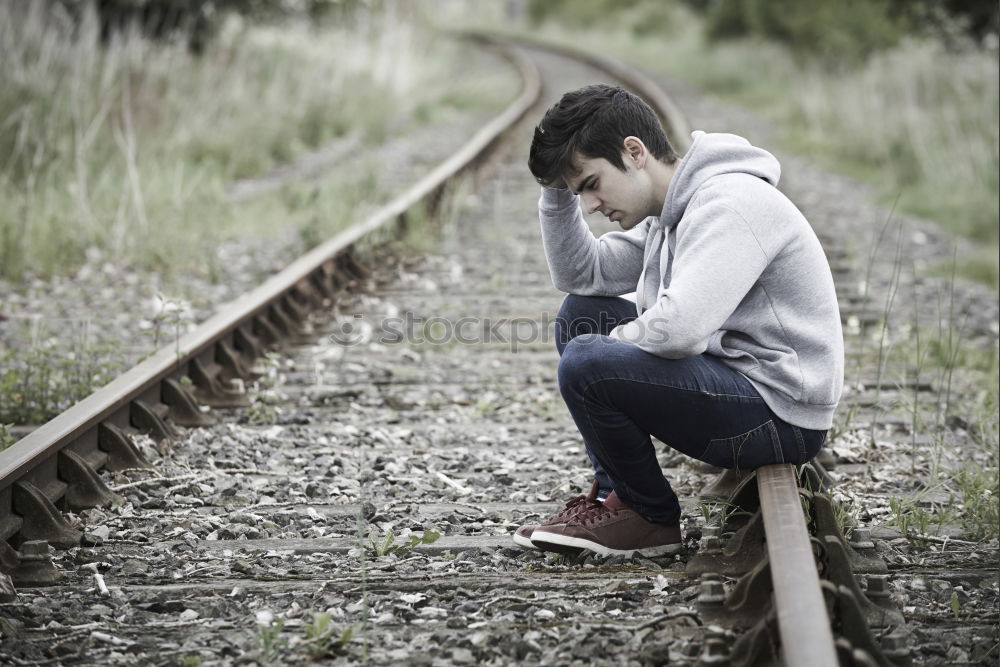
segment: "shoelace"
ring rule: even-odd
[[[595,502],[595,504],[579,512],[576,516],[572,518],[572,521],[583,524],[590,524],[607,515],[614,514],[619,511],[606,507],[604,503]]]
[[[580,505],[585,503],[594,504],[600,504],[600,502],[588,495],[580,495],[568,502],[563,510],[560,510],[556,515],[556,517],[563,518],[567,518],[571,517],[581,510]]]
[[[599,489],[596,479],[589,493],[585,495],[581,494],[567,502],[566,506],[555,515],[556,518],[563,519],[571,519],[578,513],[594,505],[602,505],[601,501],[597,500],[597,496]],[[581,505],[586,505],[586,507],[581,508]]]

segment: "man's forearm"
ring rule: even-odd
[[[586,295],[620,295],[634,290],[642,265],[644,235],[641,229],[627,233],[609,233],[598,239],[594,237],[583,217],[577,196],[565,189],[543,188],[538,206],[544,248],[554,286],[564,292]]]

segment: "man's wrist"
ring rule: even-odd
[[[557,188],[542,186],[541,200],[540,202],[542,206],[555,209],[562,208],[576,203],[576,195],[567,189]]]

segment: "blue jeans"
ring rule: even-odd
[[[644,352],[638,347],[606,336],[615,326],[636,318],[635,304],[623,298],[568,295],[564,301],[555,325],[556,344],[561,357],[558,368],[558,387],[582,436],[602,491],[608,494],[612,488],[621,499],[650,521],[677,525],[681,512],[679,502],[657,462],[651,435],[686,455],[722,468],[751,469],[774,463],[805,463],[818,453],[827,433],[790,425],[773,413],[746,377],[726,365],[720,358],[705,354],[679,359],[666,359]]]

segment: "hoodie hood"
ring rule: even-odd
[[[753,146],[746,139],[732,134],[695,131],[692,135],[693,143],[680,163],[669,184],[667,197],[659,221],[665,228],[670,229],[681,219],[688,205],[702,185],[712,177],[724,174],[743,173],[763,179],[773,186],[777,186],[780,176],[780,164],[772,154],[765,150]]]

